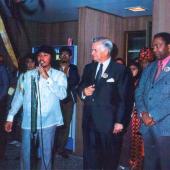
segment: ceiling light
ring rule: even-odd
[[[137,7],[132,7],[124,8],[131,11],[136,12],[146,11],[146,9],[140,6],[135,6]]]

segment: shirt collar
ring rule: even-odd
[[[108,66],[111,60],[111,57],[110,57],[102,63],[98,63],[97,68],[97,72],[99,70],[100,64],[103,64],[102,75],[104,73]]]
[[[167,65],[170,60],[170,56],[167,57],[162,60],[159,60],[158,63],[159,66],[162,61],[162,68],[163,68]]]

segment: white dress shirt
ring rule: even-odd
[[[100,66],[100,64],[103,64],[102,72],[102,76],[103,74],[106,70],[110,62],[111,58],[110,56],[107,60],[102,63],[98,63],[96,71],[96,75],[95,73],[96,76]]]

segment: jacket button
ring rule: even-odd
[[[92,102],[94,102],[94,98],[92,98]]]

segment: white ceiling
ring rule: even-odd
[[[19,8],[22,15],[24,19],[35,21],[44,22],[68,21],[74,20],[78,20],[78,8],[83,7],[88,7],[106,12],[112,14],[113,14],[124,17],[133,16],[144,16],[152,15],[152,6],[153,0],[24,0],[25,1],[23,2],[15,3],[13,4],[17,6],[17,10]],[[5,13],[9,13],[7,14],[10,15],[10,1],[15,1],[13,0],[0,0],[0,3],[1,9],[5,10]],[[140,6],[146,8],[146,11],[142,12],[132,12],[124,8],[132,7],[134,6]],[[23,0],[17,0],[19,1],[23,1]]]

